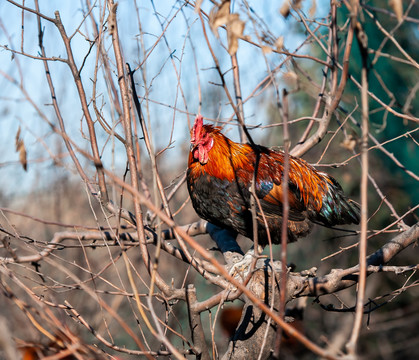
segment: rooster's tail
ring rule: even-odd
[[[324,173],[328,180],[328,188],[322,199],[322,207],[320,211],[315,214],[315,221],[319,221],[325,225],[330,226],[348,224],[359,224],[360,218],[360,208],[358,204],[345,196],[341,187],[337,181]]]

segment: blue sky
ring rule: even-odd
[[[149,1],[140,1],[138,6],[145,48],[149,54],[145,64],[149,103],[143,103],[145,114],[148,104],[150,122],[156,149],[161,149],[169,144],[172,124],[174,120],[173,148],[167,151],[158,161],[181,170],[184,160],[178,151],[188,147],[188,133],[186,111],[180,92],[179,83],[184,93],[189,113],[195,113],[198,109],[198,83],[191,40],[194,46],[203,100],[203,115],[227,118],[232,115],[231,107],[227,106],[225,96],[214,100],[214,93],[221,89],[211,83],[219,83],[219,76],[213,67],[214,63],[203,38],[202,29],[198,16],[189,6],[177,12],[182,2],[157,1],[153,3]],[[0,185],[4,193],[11,195],[18,190],[25,192],[33,188],[46,186],[57,171],[48,152],[65,151],[62,142],[23,96],[19,88],[0,75],[0,112],[1,116],[0,153]],[[31,98],[52,123],[58,124],[53,110],[42,61],[12,54],[3,48],[0,52],[0,69],[14,79],[20,81],[19,65],[22,72],[24,86]],[[58,61],[49,63],[58,101],[68,133],[80,148],[88,150],[89,145],[83,132],[87,133],[75,85],[67,65]],[[85,38],[94,39],[90,19],[82,22],[86,10],[83,2],[57,1],[40,1],[41,12],[50,17],[54,17],[54,11],[58,10],[68,35],[75,33],[71,44],[79,68],[89,49],[89,43]],[[268,67],[275,67],[284,57],[277,54],[263,54],[261,50],[241,41],[238,51],[243,97],[247,97],[258,83],[268,74]],[[119,30],[125,61],[136,67],[143,59],[137,15],[133,1],[124,0],[119,2],[117,15]],[[249,12],[263,20],[273,37],[283,36],[285,46],[292,52],[305,38],[290,31],[294,23],[293,19],[283,20],[278,11],[281,3],[253,1]],[[0,8],[0,19],[7,32],[0,31],[0,43],[20,52],[22,44],[21,37],[22,11],[9,3],[4,2]],[[124,167],[125,156],[123,147],[116,142],[115,152],[103,131],[97,126],[100,146],[106,166]],[[207,28],[209,39],[224,71],[229,89],[233,93],[230,58],[225,48],[226,44],[224,30],[220,30],[221,41]],[[267,123],[264,105],[273,95],[265,92],[245,104],[246,121],[251,124]],[[56,26],[42,19],[47,56],[66,57],[65,50]],[[25,52],[34,56],[39,55],[36,16],[25,12],[23,46]],[[106,120],[111,124],[114,113],[108,97],[108,90],[100,68],[97,86],[98,104],[102,104],[102,113]],[[91,99],[96,50],[94,46],[81,73],[87,97]],[[18,155],[14,151],[15,135],[19,126],[28,152],[29,168],[25,173],[18,162]],[[163,40],[150,52],[156,40],[162,33],[161,26],[167,27],[167,18],[171,21],[165,33],[170,50]],[[140,97],[145,93],[141,73],[136,72],[137,91]],[[249,21],[244,33],[258,43],[257,34]],[[233,11],[238,11],[244,21],[247,15],[240,2],[233,2]],[[106,34],[105,41],[109,56],[113,58],[110,36]],[[69,177],[73,174],[71,162],[66,160],[64,170]],[[99,20],[102,2],[98,2],[93,11],[95,18]],[[204,1],[202,7],[208,14],[212,5],[209,1]],[[228,134],[237,140],[238,131],[234,129]],[[34,9],[33,1],[26,1],[25,5]],[[180,84],[177,80],[175,68],[180,75]],[[329,6],[322,8],[322,12],[327,12]],[[281,73],[289,71],[285,65]],[[262,29],[256,27],[259,34]]]

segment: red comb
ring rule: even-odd
[[[198,114],[195,119],[194,126],[193,124],[193,129],[191,138],[191,142],[195,142],[199,139],[201,135],[201,131],[203,126],[203,119],[202,115]]]

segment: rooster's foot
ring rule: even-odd
[[[257,256],[256,257],[254,248],[252,247],[246,254],[237,261],[232,264],[230,268],[229,273],[232,277],[236,277],[238,276],[242,278],[242,279],[246,279],[251,270],[252,266],[252,263],[261,257],[266,257],[264,256]],[[261,252],[260,250],[259,253]]]

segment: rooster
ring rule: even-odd
[[[202,116],[198,115],[191,131],[191,149],[189,155],[187,174],[187,185],[193,207],[200,217],[217,226],[235,231],[251,239],[254,237],[251,204],[252,181],[255,177],[254,190],[259,202],[256,209],[258,244],[265,247],[268,243],[267,228],[273,245],[281,243],[281,235],[283,204],[284,200],[282,182],[284,170],[284,152],[274,151],[262,146],[235,143],[221,133],[221,129],[208,124],[204,125]],[[318,171],[300,158],[289,156],[289,172],[288,193],[289,213],[287,223],[288,242],[292,242],[310,232],[313,222],[329,227],[336,225],[359,223],[359,206],[345,196],[341,187],[336,180],[327,174]]]

